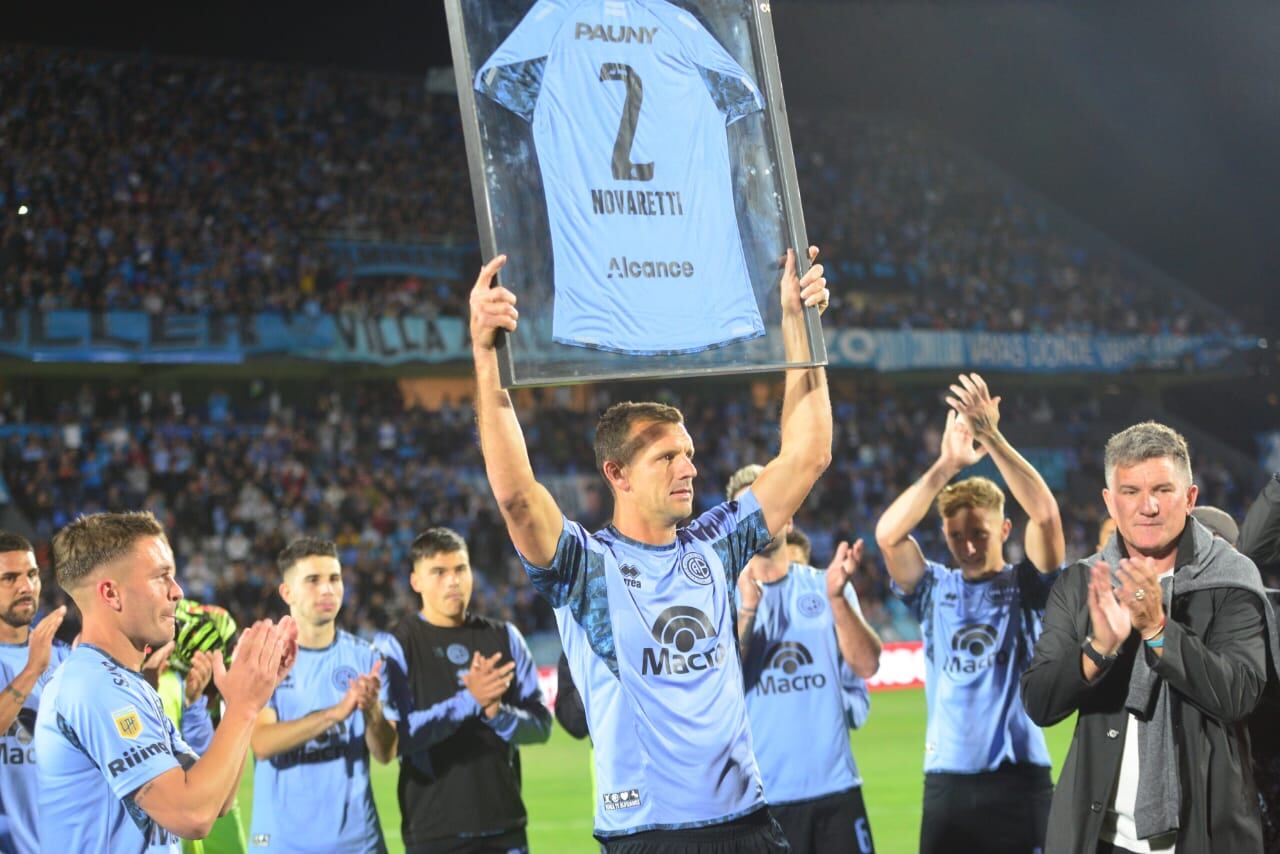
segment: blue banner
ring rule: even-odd
[[[266,313],[254,315],[155,315],[134,311],[97,313],[80,310],[30,311],[0,311],[0,356],[42,362],[81,362],[238,364],[255,359],[288,357],[326,362],[389,365],[467,360],[471,356],[463,319],[375,315],[352,312],[329,315]],[[884,372],[920,370],[994,370],[1028,373],[1111,373],[1137,369],[1221,368],[1236,354],[1255,345],[1255,339],[1214,336],[1104,336],[849,329],[835,329],[826,334],[831,367],[868,369]]]
[[[255,358],[288,357],[330,362],[367,363],[386,365],[418,362],[433,363],[462,359],[469,355],[465,327],[461,319],[377,316],[354,313],[319,315],[266,313],[254,315],[151,315],[141,312],[94,313],[78,310],[0,312],[0,355],[40,362],[81,362],[237,364]]]
[[[829,361],[832,366],[867,368],[882,372],[946,369],[951,370],[994,370],[1027,373],[1112,373],[1138,369],[1167,370],[1190,366],[1200,369],[1224,365],[1233,355],[1256,346],[1256,339],[1216,336],[1044,334],[852,329],[837,329],[827,335]]]

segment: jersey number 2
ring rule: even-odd
[[[634,139],[643,98],[643,86],[640,76],[631,66],[619,63],[604,63],[600,69],[600,82],[617,81],[625,82],[627,90],[618,132],[613,149],[612,162],[612,175],[615,180],[650,181],[654,177],[654,162],[637,163],[631,162],[631,150]]]

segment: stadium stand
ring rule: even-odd
[[[54,531],[80,512],[149,508],[170,530],[188,596],[225,605],[243,622],[282,611],[275,593],[273,556],[292,538],[304,532],[336,540],[351,573],[342,627],[366,636],[417,607],[407,583],[407,552],[414,535],[431,525],[445,525],[465,534],[477,572],[476,609],[515,622],[526,635],[553,629],[552,615],[528,584],[485,485],[469,402],[448,400],[434,410],[406,409],[395,383],[361,383],[357,391],[287,385],[271,391],[246,383],[163,394],[122,385],[18,385],[5,391],[0,438],[0,472],[43,549]],[[889,592],[870,535],[879,513],[935,456],[944,413],[938,388],[895,385],[864,375],[835,381],[835,461],[796,521],[812,538],[816,563],[824,566],[839,539],[866,538],[869,555],[856,581],[865,614],[887,640],[915,639],[918,631]],[[1101,462],[1096,450],[1113,426],[1096,394],[1068,388],[1008,394],[1004,422],[1059,495],[1070,557],[1091,553],[1102,508],[1097,492]],[[575,406],[551,391],[527,396],[526,430],[535,466],[550,473],[563,507],[594,527],[607,522],[608,498],[592,467],[590,438],[597,414],[613,394],[598,388]],[[718,502],[718,485],[743,461],[769,458],[776,446],[777,397],[763,385],[751,401],[723,386],[706,385],[678,396],[693,433],[703,438],[698,452],[700,508]],[[1195,468],[1205,499],[1239,516],[1258,484],[1202,452]],[[921,542],[929,556],[944,559],[946,547],[927,525]],[[668,388],[626,388],[637,396],[676,400]]]
[[[27,213],[0,221],[0,308],[134,309],[149,312],[337,311],[357,306],[371,312],[461,315],[463,290],[431,277],[392,275],[357,277],[332,244],[334,239],[475,245],[474,224],[455,98],[427,93],[417,78],[264,65],[10,46],[0,49],[0,129],[10,138],[0,179],[0,205]],[[862,327],[1004,331],[1159,333],[1235,332],[1239,324],[978,159],[921,129],[833,113],[792,116],[806,220],[841,279],[828,324]]]

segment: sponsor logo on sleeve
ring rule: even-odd
[[[107,766],[112,778],[118,776],[127,770],[142,764],[152,757],[162,754],[172,755],[172,748],[166,739],[152,743],[128,748],[116,759],[110,761]]]

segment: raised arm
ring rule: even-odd
[[[986,451],[974,447],[974,436],[967,422],[949,411],[942,438],[939,457],[922,477],[905,490],[883,513],[876,526],[875,536],[891,578],[905,593],[910,594],[920,582],[925,570],[925,558],[911,533],[927,515],[937,495],[957,473],[981,459]]]
[[[778,456],[772,459],[751,487],[763,510],[765,522],[771,534],[777,535],[789,521],[808,495],[813,485],[831,462],[832,415],[825,368],[816,367],[787,369],[781,418],[781,444]],[[795,251],[788,250],[781,286],[783,315],[782,331],[787,359],[792,362],[807,361],[809,357],[805,307],[813,306],[825,311],[829,298],[822,265],[814,263],[801,279],[797,274]],[[810,263],[816,261],[818,249],[809,247]]]
[[[231,670],[224,670],[220,656],[214,661],[214,679],[228,706],[205,755],[189,766],[172,768],[141,785],[133,795],[134,803],[160,825],[183,838],[199,839],[208,835],[215,819],[224,811],[238,785],[257,716],[292,665],[296,649],[296,627],[288,616],[275,627],[268,621],[261,621],[245,631],[241,638]]]
[[[851,546],[846,542],[840,542],[835,556],[827,570],[827,593],[833,616],[838,645],[844,662],[859,678],[868,679],[878,671],[882,646],[881,639],[866,621],[859,609],[855,607],[856,595],[848,586],[861,560],[863,552],[863,542],[860,538]]]
[[[475,402],[480,443],[488,479],[514,545],[525,558],[536,565],[547,566],[552,561],[563,525],[563,516],[552,496],[534,477],[523,435],[510,396],[501,387],[496,349],[498,329],[513,333],[517,324],[516,296],[493,280],[504,265],[507,257],[499,254],[482,268],[470,296],[470,327],[476,376]]]
[[[998,429],[1000,397],[992,397],[984,380],[976,373],[959,376],[957,383],[950,386],[951,395],[946,402],[968,421],[975,437],[990,455],[1013,496],[1029,517],[1024,543],[1025,553],[1041,573],[1053,572],[1060,568],[1065,558],[1065,540],[1059,508],[1053,494],[1038,472],[1008,441]]]
[[[6,732],[13,723],[37,682],[50,666],[54,636],[66,613],[66,606],[61,606],[44,617],[36,627],[29,632],[27,664],[8,684],[0,695],[0,732]]]

